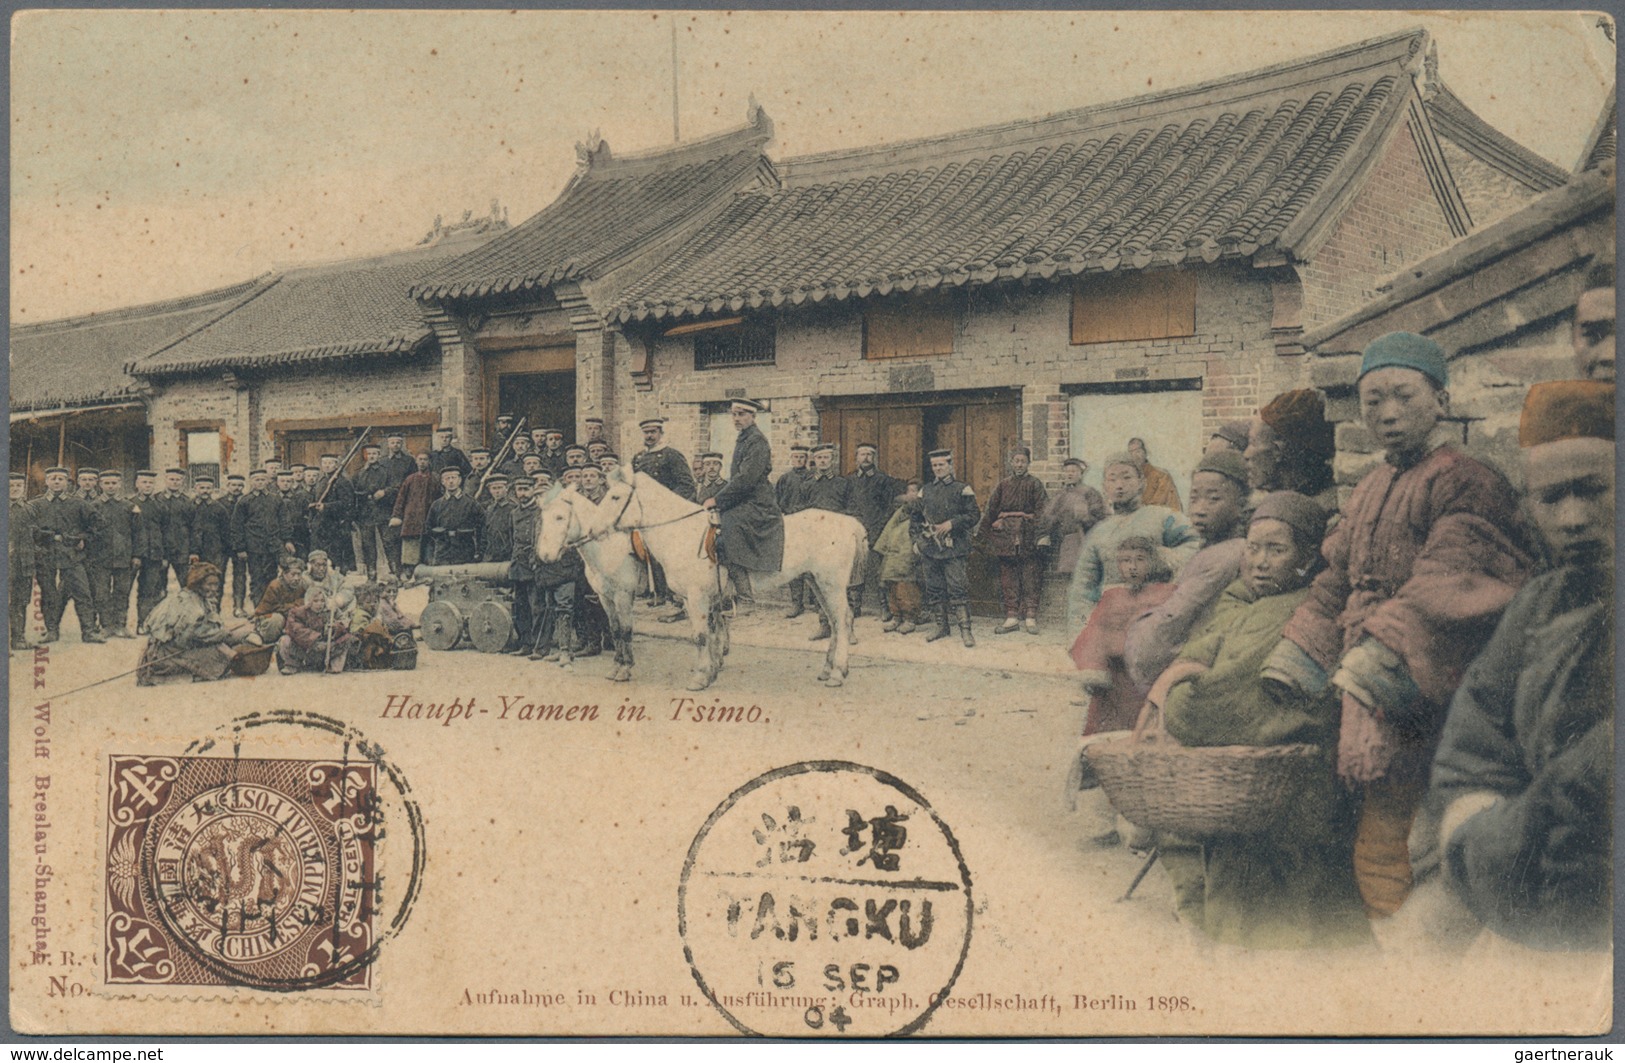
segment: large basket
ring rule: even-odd
[[[1082,750],[1115,810],[1139,827],[1199,837],[1258,834],[1271,831],[1325,769],[1322,750],[1312,745],[1185,747],[1169,741],[1157,725],[1148,729],[1143,720],[1132,736],[1089,743]]]

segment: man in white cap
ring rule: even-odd
[[[639,421],[644,449],[632,458],[633,472],[641,472],[650,476],[663,486],[685,499],[695,501],[695,484],[688,460],[682,453],[666,444],[664,439],[665,419],[656,417]],[[671,595],[663,568],[652,560],[653,579],[652,604],[658,606],[670,599]]]
[[[752,400],[744,399],[732,402],[730,412],[734,426],[738,431],[728,481],[714,497],[706,499],[703,507],[717,511],[720,526],[717,541],[720,562],[727,565],[736,585],[737,599],[748,607],[753,601],[748,573],[752,571],[777,572],[782,568],[784,549],[783,517],[775,501],[773,488],[769,480],[772,464],[770,444],[755,423],[757,413],[766,407]]]
[[[972,487],[955,479],[952,449],[937,449],[928,453],[933,480],[922,489],[920,504],[911,515],[911,536],[922,562],[923,589],[927,608],[936,615],[938,625],[925,641],[935,641],[951,634],[950,614],[957,616],[964,646],[975,647],[970,618],[966,561],[971,549],[971,537],[981,513]]]

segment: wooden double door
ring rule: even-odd
[[[843,474],[854,470],[856,448],[864,442],[876,445],[880,469],[900,479],[919,477],[923,483],[931,481],[928,452],[946,447],[954,452],[956,476],[974,488],[979,506],[984,508],[1005,471],[1006,456],[1020,440],[1020,392],[1000,389],[994,391],[827,399],[819,412],[821,440],[838,444]],[[973,610],[979,615],[1002,615],[996,564],[978,538],[967,565]]]

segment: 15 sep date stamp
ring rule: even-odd
[[[784,1037],[835,1036],[872,1038],[918,1033],[951,990],[970,950],[974,904],[971,878],[954,835],[922,795],[897,778],[871,767],[840,761],[811,761],[769,771],[735,790],[710,815],[690,846],[679,886],[679,930],[692,975],[704,995],[732,1025],[746,1034]]]

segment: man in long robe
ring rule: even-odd
[[[1038,546],[1055,550],[1055,569],[1057,574],[1070,578],[1075,568],[1087,532],[1107,515],[1107,506],[1099,491],[1081,482],[1088,466],[1081,458],[1066,458],[1062,464],[1062,486],[1048,500],[1040,518]]]
[[[1614,385],[1598,381],[1535,384],[1526,401],[1520,433],[1529,506],[1555,566],[1527,582],[1508,606],[1494,634],[1456,691],[1433,766],[1429,805],[1439,816],[1445,884],[1485,929],[1500,937],[1534,948],[1607,949],[1611,943],[1611,828],[1613,756]]]
[[[208,562],[189,565],[187,584],[168,595],[148,617],[148,640],[137,669],[137,685],[147,686],[168,678],[190,678],[194,681],[218,680],[227,676],[238,646],[259,642],[251,623],[236,620],[230,628],[222,624],[215,602],[220,598],[221,572]]]
[[[1047,501],[1047,494],[1041,482],[1027,471],[1032,457],[1029,448],[1018,445],[1009,458],[1010,475],[995,486],[979,524],[979,530],[997,561],[1005,619],[994,634],[1014,633],[1025,622],[1027,633],[1038,634],[1037,620],[1042,582],[1042,561],[1037,543],[1039,521]]]
[[[1448,705],[1468,665],[1489,639],[1503,610],[1526,578],[1532,560],[1515,492],[1501,473],[1433,437],[1449,403],[1445,353],[1436,343],[1413,333],[1391,333],[1372,341],[1364,353],[1358,386],[1366,427],[1385,450],[1386,460],[1360,480],[1324,546],[1325,567],[1267,661],[1267,678],[1313,697],[1330,683],[1342,693],[1337,772],[1362,795],[1355,858],[1358,883],[1373,919],[1389,916],[1400,907],[1413,884],[1407,840]]]

